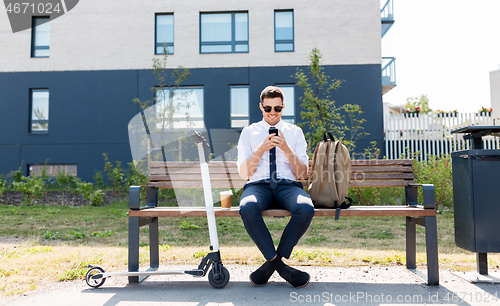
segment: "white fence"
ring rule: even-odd
[[[469,126],[491,126],[500,125],[500,118],[494,116],[490,113],[454,113],[450,114],[389,114],[384,117],[384,129],[386,156],[388,159],[409,158],[417,158],[420,160],[427,160],[427,154],[438,156],[456,151],[470,148],[470,144],[468,140],[464,140],[462,134],[450,133],[456,129]],[[491,136],[483,137],[483,148],[488,149],[500,149],[500,137]]]

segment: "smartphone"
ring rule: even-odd
[[[272,126],[269,130],[269,134],[276,134],[274,135],[278,136],[278,129],[277,129],[273,127]]]

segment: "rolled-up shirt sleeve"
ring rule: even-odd
[[[295,140],[296,139],[297,140],[296,147],[295,145],[294,151],[296,155],[299,160],[306,164],[307,168],[307,172],[309,171],[308,160],[309,159],[307,153],[307,145],[302,129],[298,128],[297,131]]]
[[[238,170],[238,172],[241,176],[240,167],[251,155],[252,151],[248,129],[244,128],[241,133],[238,143],[237,147],[238,153],[237,164]]]

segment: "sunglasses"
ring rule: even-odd
[[[261,102],[261,104],[265,112],[270,113],[273,108],[272,106],[263,106]],[[275,112],[279,112],[278,113],[282,111],[283,107],[284,106],[275,106],[274,108]]]

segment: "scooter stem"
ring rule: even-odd
[[[204,147],[202,142],[198,142],[198,149],[200,161],[200,165],[203,185],[204,196],[207,214],[208,225],[212,249],[215,253],[219,250],[219,246],[218,239],[213,202],[213,198],[209,174],[209,169],[207,161],[205,160],[205,156]]]

